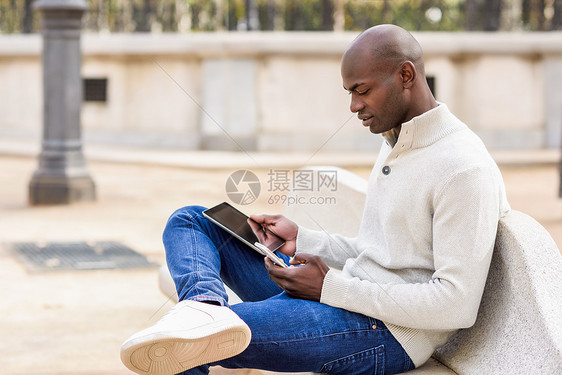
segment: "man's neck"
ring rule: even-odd
[[[381,133],[382,136],[387,142],[391,147],[394,147],[397,142],[399,134],[401,129],[401,125],[398,125],[398,126],[389,130],[385,132]]]
[[[401,124],[385,132],[381,133],[382,136],[387,142],[393,148],[397,142],[401,129]],[[435,108],[439,105],[432,95],[429,95],[425,104],[424,110],[420,110],[419,116],[420,115]],[[414,117],[417,117],[413,115],[410,119]]]

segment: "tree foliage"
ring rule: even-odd
[[[474,31],[519,30],[539,31],[562,30],[562,1],[556,0],[88,0],[89,8],[84,20],[84,29],[93,32],[188,32],[225,30],[236,31],[250,30],[321,31],[363,30],[375,24],[394,23],[413,31]],[[40,27],[40,14],[32,9],[33,0],[0,0],[0,33],[24,33],[37,32]]]

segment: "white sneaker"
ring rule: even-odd
[[[121,360],[128,369],[140,374],[160,375],[175,374],[205,364],[232,357],[244,351],[251,341],[251,330],[230,308],[195,301],[185,300],[175,306],[154,325],[131,336],[121,345]]]

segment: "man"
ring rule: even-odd
[[[175,212],[168,221],[164,236],[168,265],[181,302],[157,324],[132,336],[122,346],[122,360],[131,370],[144,374],[170,374],[183,371],[187,374],[206,374],[210,364],[231,368],[256,368],[277,371],[308,371],[335,374],[388,374],[404,372],[421,365],[459,329],[472,326],[475,321],[491,258],[498,221],[509,209],[500,172],[480,140],[441,103],[436,102],[427,85],[421,48],[410,33],[394,25],[380,25],[365,31],[345,51],[341,67],[344,88],[351,94],[351,109],[370,131],[386,138],[371,174],[362,222],[357,237],[350,238],[302,228],[282,216],[253,216],[254,220],[287,240],[280,250],[284,259],[297,267],[281,268],[250,250],[201,216],[202,207],[186,207]],[[229,307],[223,281],[245,301]]]

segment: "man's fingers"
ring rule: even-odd
[[[270,277],[279,287],[294,297],[299,298],[319,301],[321,297],[322,287],[325,276],[330,268],[317,256],[306,254],[298,254],[292,263],[299,263],[303,266],[287,268],[282,268],[273,264],[271,260],[266,258],[264,262]]]
[[[271,276],[272,275],[273,275],[279,278],[280,278],[284,277],[286,269],[280,266],[275,265],[271,259],[265,256],[264,260],[266,268]]]
[[[268,272],[272,270],[273,266],[274,268],[275,266],[271,260],[267,257],[265,257],[264,260],[265,266],[268,271]]]
[[[265,215],[250,215],[250,219],[260,224],[264,224],[265,220]]]
[[[260,215],[250,215],[250,218],[258,223],[262,225],[270,224],[274,224],[278,220],[280,215],[269,215],[264,214]]]
[[[255,234],[258,239],[260,243],[264,243],[266,239],[266,234],[262,225],[251,219],[248,219],[247,221],[251,228],[253,233]]]
[[[313,255],[302,253],[300,254],[296,254],[290,261],[291,264],[302,264],[307,263],[312,256]]]
[[[281,289],[286,290],[285,281],[286,283],[286,277],[285,273],[286,269],[275,265],[270,259],[266,257],[264,261],[267,271],[268,269],[270,279],[276,283]]]

